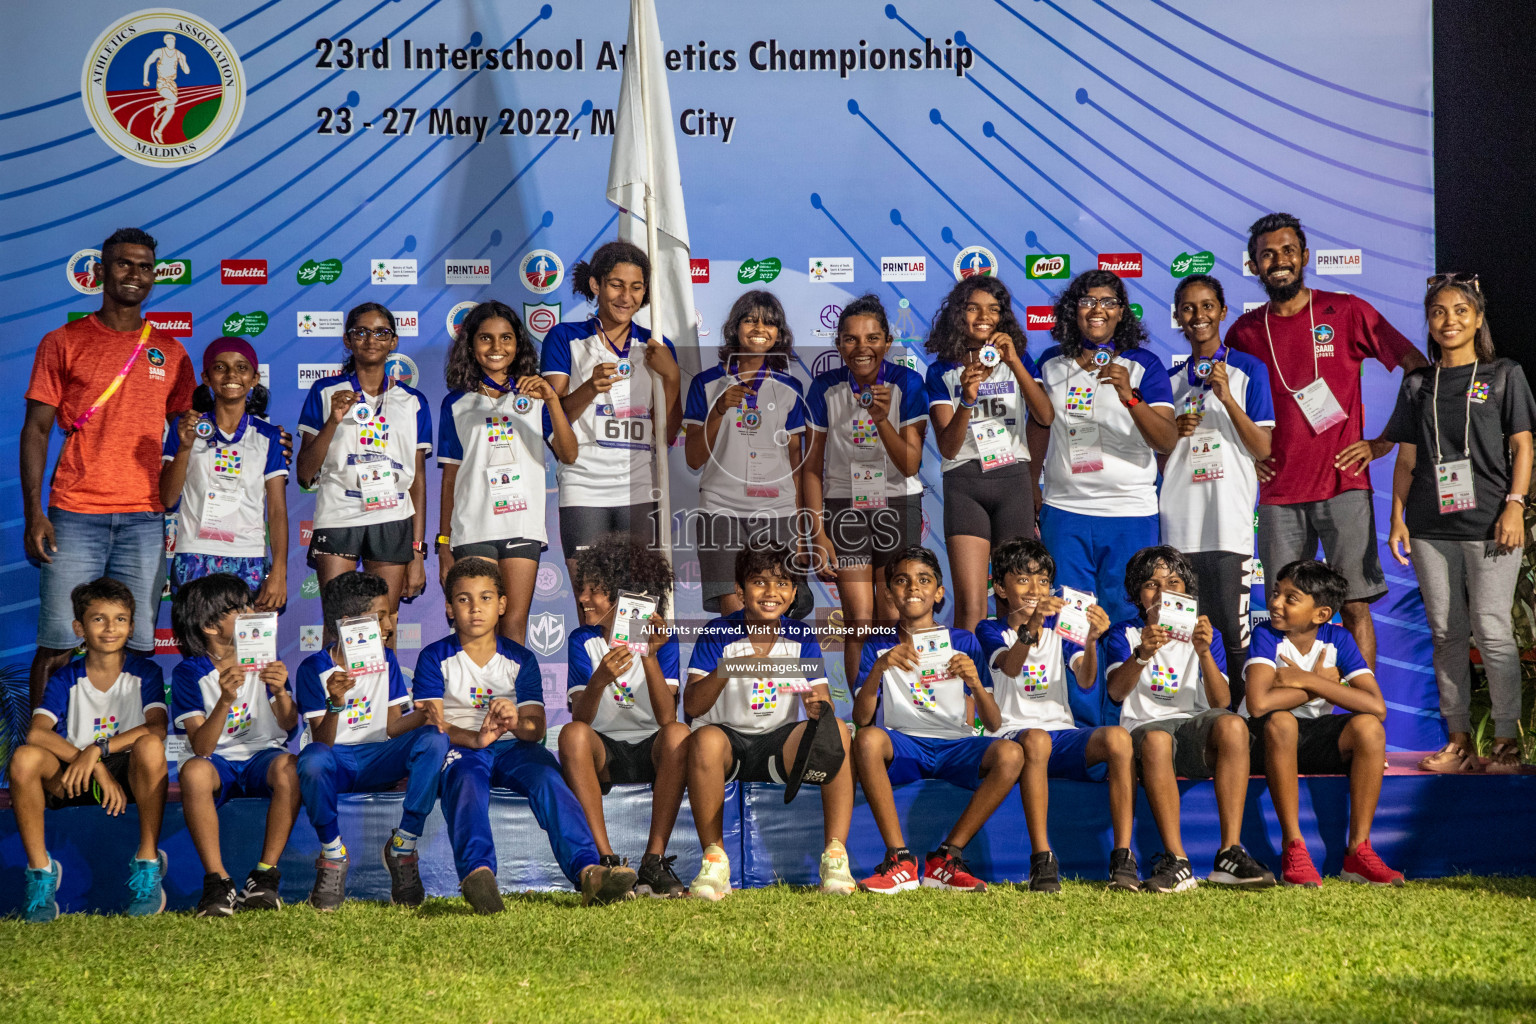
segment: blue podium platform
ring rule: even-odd
[[[1536,775],[1430,775],[1412,770],[1417,754],[1392,754],[1373,831],[1373,845],[1387,862],[1413,879],[1462,874],[1536,875]],[[732,783],[725,793],[725,846],[732,859],[733,886],[815,885],[823,835],[819,789],[806,788],[791,805],[784,805],[782,785]],[[64,868],[60,905],[67,911],[117,912],[125,904],[127,868],[137,840],[136,811],[112,820],[94,806],[48,812],[49,849]],[[1051,839],[1066,876],[1093,880],[1105,877],[1111,843],[1105,787],[1056,779],[1050,786]],[[491,811],[503,890],[570,890],[524,800],[506,791],[493,789]],[[352,898],[388,900],[388,879],[380,858],[390,828],[399,821],[401,792],[343,796],[340,818],[352,861],[348,886]],[[1348,779],[1341,776],[1310,776],[1301,780],[1301,824],[1322,874],[1336,875],[1342,866],[1348,814]],[[974,873],[990,881],[1024,881],[1028,874],[1030,847],[1016,789],[965,851]],[[908,846],[920,854],[939,844],[970,794],[947,783],[930,780],[896,788]],[[1219,840],[1212,782],[1182,781],[1182,835],[1197,876],[1208,874]],[[167,808],[162,844],[170,859],[169,909],[190,909],[201,893],[202,872],[176,799]],[[262,800],[233,800],[220,811],[225,865],[238,880],[252,867],[259,851],[267,804]],[[616,851],[637,865],[649,827],[650,793],[646,786],[616,786],[606,799],[607,826]],[[1251,779],[1241,839],[1258,860],[1278,869],[1280,836],[1264,781]],[[423,838],[421,872],[429,894],[450,897],[458,892],[451,851],[440,811],[433,811]],[[281,862],[284,899],[301,902],[312,883],[318,840],[302,813]],[[8,805],[0,814],[0,913],[15,913],[22,904],[24,858]],[[859,793],[848,846],[856,877],[873,872],[885,851],[863,795]],[[668,848],[685,883],[697,872],[700,852],[686,800]],[[1132,842],[1144,870],[1162,847],[1144,797],[1139,796]]]

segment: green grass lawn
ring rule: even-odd
[[[22,1022],[321,1022],[738,1020],[743,1021],[1077,1021],[1157,1022],[1294,1021],[1536,1021],[1536,879],[1460,878],[1379,891],[1330,881],[1323,890],[1232,893],[1209,888],[1176,897],[1109,893],[1100,886],[1070,883],[1058,898],[1039,897],[1006,885],[980,896],[922,891],[895,897],[830,897],[783,887],[737,893],[722,902],[639,900],[613,907],[582,909],[574,896],[531,895],[513,898],[499,918],[475,918],[459,900],[432,900],[417,913],[357,902],[326,918],[304,906],[210,922],[181,914],[139,920],[70,915],[47,927],[0,921],[0,1020]]]

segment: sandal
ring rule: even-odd
[[[1418,763],[1417,768],[1422,771],[1438,773],[1470,773],[1482,771],[1482,765],[1477,757],[1458,744],[1450,742],[1439,751],[1423,759]]]
[[[1491,751],[1486,770],[1491,773],[1504,774],[1512,774],[1521,773],[1523,769],[1520,746],[1517,741],[1507,740],[1500,742],[1496,742]]]

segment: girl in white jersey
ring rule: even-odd
[[[498,565],[509,601],[498,625],[500,634],[523,643],[541,554],[546,548],[544,442],[564,465],[576,459],[577,443],[553,388],[537,371],[539,356],[519,317],[503,302],[488,300],[468,312],[448,356],[444,376],[450,391],[441,404],[438,461],[442,471],[440,532],[437,537],[441,582],[459,557],[485,557]]]
[[[561,543],[571,569],[574,553],[612,531],[629,534],[639,543],[659,547],[657,507],[659,496],[652,458],[663,457],[681,427],[680,371],[670,342],[633,323],[634,316],[649,302],[650,263],[644,251],[629,243],[615,240],[598,248],[590,262],[578,262],[571,270],[573,292],[597,303],[597,314],[586,321],[557,324],[544,338],[541,369],[560,398],[579,445],[575,462],[558,467]]]
[[[300,418],[301,445],[297,461],[299,482],[317,487],[309,561],[316,570],[320,587],[339,574],[355,570],[357,563],[388,582],[392,606],[397,609],[401,596],[413,597],[425,590],[425,460],[431,449],[431,415],[423,394],[388,376],[384,367],[399,342],[394,315],[383,305],[369,301],[347,312],[343,342],[349,354],[339,375],[322,378],[313,384]]]

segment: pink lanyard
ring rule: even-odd
[[[137,345],[115,378],[89,408],[76,419],[71,426],[70,434],[81,430],[94,415],[105,405],[121,386],[141,353],[148,344],[152,324],[146,320]]]

